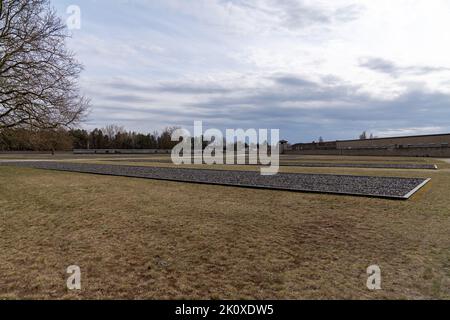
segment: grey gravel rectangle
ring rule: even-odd
[[[438,170],[437,166],[434,164],[414,164],[402,163],[398,164],[378,163],[338,163],[316,162],[280,162],[280,166],[299,167],[328,167],[351,168],[363,168],[386,169],[414,169],[418,170],[422,169],[429,170]],[[144,162],[153,163],[172,163],[171,159],[108,159],[103,161],[118,162],[125,162],[146,163]]]
[[[420,169],[433,170],[437,170],[437,166],[432,164],[390,164],[368,163],[315,163],[284,163],[280,166],[287,166],[310,167],[332,167],[355,168],[372,168],[379,169],[377,168],[386,169]]]
[[[407,199],[430,180],[423,178],[410,178],[340,175],[324,174],[282,173],[271,176],[262,176],[259,171],[244,171],[172,168],[114,165],[41,161],[28,161],[26,162],[6,162],[2,164],[11,164],[24,167],[85,173],[143,178],[207,184],[234,186],[239,187],[259,188],[294,191],[339,194],[365,196],[398,199]]]

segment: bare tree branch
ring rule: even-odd
[[[0,0],[0,129],[24,126],[30,126],[40,128],[55,128],[69,126],[77,123],[82,120],[89,106],[89,101],[81,95],[77,82],[83,67],[76,60],[73,53],[66,48],[65,44],[68,34],[65,25],[50,6],[49,0]]]

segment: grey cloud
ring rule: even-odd
[[[147,97],[141,96],[134,94],[125,94],[123,95],[105,95],[103,98],[104,100],[116,102],[124,102],[128,103],[135,102],[150,102],[154,100]]]
[[[303,87],[308,86],[314,86],[315,84],[314,82],[307,80],[304,79],[300,77],[287,75],[283,76],[275,77],[273,80],[278,83],[282,85],[295,86]]]
[[[311,7],[307,6],[302,2],[285,0],[278,2],[280,6],[283,10],[282,13],[282,17],[286,24],[291,27],[302,27],[307,26],[313,24],[327,24],[331,22],[331,17],[321,10]]]
[[[195,85],[179,84],[165,84],[155,88],[156,91],[183,94],[205,94],[226,93],[231,91],[229,89],[222,87],[212,85],[208,86]]]
[[[274,86],[264,89],[258,88],[234,97],[216,98],[211,98],[199,104],[189,105],[201,116],[231,119],[236,123],[243,121],[250,123],[257,127],[263,122],[269,122],[273,128],[280,128],[286,138],[307,141],[310,137],[327,136],[331,139],[343,139],[355,137],[363,130],[383,130],[395,128],[420,127],[424,125],[424,118],[427,126],[435,126],[450,129],[446,120],[450,115],[450,95],[437,92],[430,92],[416,88],[408,91],[396,99],[388,100],[382,100],[374,98],[367,94],[361,93],[358,87],[343,84],[334,86],[318,83],[304,87],[289,86],[287,88],[278,83]],[[311,108],[311,102],[316,106]],[[289,108],[285,105],[289,101]]]
[[[398,67],[390,61],[379,58],[369,58],[365,59],[361,59],[359,65],[359,66],[370,69],[376,71],[389,74],[396,74],[397,72]]]
[[[328,25],[337,22],[348,22],[357,19],[362,11],[363,7],[355,4],[341,7],[335,10],[330,10],[313,5],[304,1],[292,0],[278,0],[274,2],[275,11],[286,26],[293,29],[301,28],[318,25]]]
[[[192,104],[192,106],[203,108],[211,108],[209,107],[219,108],[233,106],[252,106],[260,108],[269,105],[280,105],[284,103],[303,103],[320,102],[318,103],[341,101],[347,103],[357,103],[365,97],[360,97],[357,93],[360,87],[340,84],[332,85],[317,83],[294,76],[273,77],[275,85],[270,87],[248,89],[237,94],[227,96],[213,97],[201,103]]]
[[[124,80],[116,80],[111,82],[104,85],[104,86],[115,90],[128,91],[149,92],[151,87],[143,85],[137,84],[133,84],[128,81]]]
[[[94,106],[93,115],[98,122],[99,117],[106,122],[117,122],[120,118],[128,125],[135,121],[138,126],[146,124],[151,127],[154,122],[172,125],[192,124],[194,120],[203,120],[205,124],[221,128],[253,127],[258,128],[280,128],[282,136],[293,142],[300,141],[310,141],[321,136],[328,139],[339,139],[354,138],[363,130],[378,132],[401,128],[417,128],[425,125],[450,129],[446,119],[450,118],[450,95],[437,92],[430,92],[417,85],[411,86],[409,90],[399,97],[391,100],[380,100],[362,92],[358,86],[349,85],[337,77],[327,76],[317,82],[307,80],[297,75],[284,74],[270,77],[272,83],[264,87],[244,88],[228,88],[226,94],[208,94],[198,95],[194,92],[207,92],[211,84],[205,83],[205,90],[199,86],[191,93],[199,103],[185,102],[180,99],[178,104],[168,107],[166,101],[159,99],[157,94],[153,95],[154,101],[149,101],[148,106],[139,107],[131,100],[119,99],[112,108],[106,104]],[[128,92],[124,91],[122,98],[133,97],[134,91]]]
[[[337,21],[346,22],[352,21],[358,19],[358,18],[363,11],[364,7],[360,5],[353,4],[343,7],[339,8],[335,11],[333,16],[334,16]]]
[[[396,77],[406,74],[415,75],[423,75],[435,72],[447,71],[449,68],[440,67],[420,66],[400,66],[391,61],[379,58],[361,58],[360,61],[359,66],[375,71],[387,74]]]
[[[197,84],[181,83],[171,82],[159,83],[155,85],[151,85],[133,84],[126,80],[116,80],[106,84],[105,86],[115,90],[140,92],[149,93],[161,93],[165,92],[177,94],[208,94],[225,93],[230,92],[230,89],[216,85],[212,84]]]

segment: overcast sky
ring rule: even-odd
[[[91,128],[113,123],[122,125],[129,129],[147,132],[173,125],[191,127],[194,120],[203,120],[205,127],[230,128],[280,128],[280,136],[292,142],[317,140],[320,135],[327,140],[355,138],[364,130],[380,136],[450,132],[450,0],[331,0],[327,1],[275,0],[54,0],[53,4],[65,20],[68,16],[65,9],[71,4],[81,7],[81,30],[72,30],[73,36],[69,44],[85,67],[81,80],[81,86],[85,94],[92,99],[92,110],[84,127]]]

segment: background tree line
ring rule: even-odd
[[[133,131],[128,131],[121,127],[113,125],[109,125],[104,128],[96,128],[92,130],[78,129],[69,129],[61,128],[52,130],[31,128],[13,128],[0,131],[0,151],[69,151],[73,149],[106,149],[110,148],[117,149],[171,149],[177,142],[171,141],[171,134],[175,128],[171,127],[166,128],[160,133],[156,131],[146,134]]]

